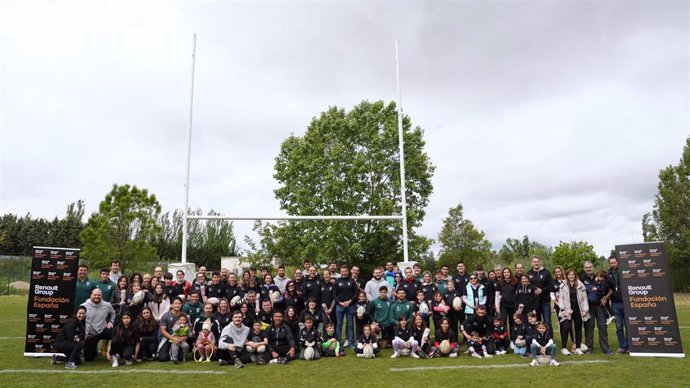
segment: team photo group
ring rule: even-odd
[[[399,269],[392,261],[374,269],[370,276],[364,276],[359,267],[331,265],[320,270],[308,260],[289,275],[281,265],[271,274],[268,268],[247,270],[237,275],[224,268],[211,274],[202,266],[192,282],[185,280],[185,272],[166,273],[158,266],[151,273],[122,274],[118,260],[99,270],[99,279],[90,279],[87,265],[80,265],[77,273],[74,316],[68,320],[53,345],[52,365],[65,364],[66,369],[76,369],[82,362],[104,357],[115,367],[146,361],[213,363],[241,368],[248,364],[283,364],[296,360],[317,360],[323,357],[356,357],[366,359],[380,357],[382,349],[391,348],[390,358],[407,357],[418,359],[467,357],[485,359],[509,354],[526,359],[530,366],[559,365],[558,359],[596,353],[614,355],[608,340],[607,325],[614,321],[619,346],[615,353],[629,353],[625,331],[619,272],[616,257],[608,259],[608,271],[595,271],[593,263],[585,262],[582,268],[543,268],[541,258],[534,256],[526,270],[520,262],[512,268],[498,266],[486,272],[480,264],[470,270],[460,261],[453,272],[447,265],[434,272],[426,271],[417,264]],[[594,344],[596,326],[598,341]]]

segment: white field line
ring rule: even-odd
[[[518,364],[505,364],[483,365],[463,365],[439,366],[435,367],[431,366],[427,367],[394,368],[388,369],[393,372],[406,371],[417,371],[459,369],[496,369],[505,368],[528,367],[529,362]],[[612,361],[604,360],[584,360],[582,361],[561,362],[561,365],[590,364],[609,363]]]
[[[0,340],[4,340],[17,339],[24,339],[27,337],[0,337]]]
[[[120,369],[94,370],[90,370],[86,371],[82,370],[66,370],[63,368],[58,369],[0,369],[0,374],[17,374],[40,373],[48,374],[59,373],[82,374],[113,374],[130,373],[165,374],[167,375],[172,374],[178,374],[182,375],[193,374],[203,375],[208,374],[212,374],[216,375],[221,374],[227,374],[227,372],[217,371],[176,370],[143,369]]]

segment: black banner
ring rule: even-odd
[[[76,277],[79,260],[79,249],[42,247],[33,247],[33,254],[30,286],[27,311],[27,324],[25,348],[24,356],[33,356],[50,355],[52,351],[52,344],[66,321],[74,312],[74,298],[76,286]]]
[[[684,357],[671,284],[669,270],[666,260],[663,241],[639,244],[621,245],[616,245],[616,254],[621,275],[622,297],[626,321],[627,333],[631,356]]]

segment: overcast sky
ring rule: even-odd
[[[67,204],[83,198],[89,215],[115,183],[133,183],[156,194],[165,211],[183,207],[193,33],[197,33],[190,206],[235,215],[282,215],[274,196],[273,162],[282,141],[291,133],[302,135],[311,119],[333,104],[348,109],[363,100],[396,99],[394,40],[399,39],[404,111],[425,130],[426,150],[437,167],[433,180],[434,189],[420,233],[436,239],[448,209],[462,202],[466,214],[499,249],[506,238],[524,236],[551,245],[570,240],[586,240],[605,256],[614,245],[641,241],[641,216],[652,208],[660,169],[678,160],[689,132],[690,50],[689,2],[565,1],[362,2],[348,1],[213,2],[38,1],[21,0],[0,2],[0,212],[63,217]],[[251,231],[251,222],[237,222],[238,240]]]

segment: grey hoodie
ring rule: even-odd
[[[233,324],[235,323],[231,323],[222,330],[218,344],[218,349],[227,349],[229,344],[229,343],[225,341],[229,338],[231,339],[233,344],[237,346],[237,348],[241,350],[244,346],[250,330],[247,326],[241,324],[239,329]]]
[[[392,288],[385,278],[386,277],[382,277],[378,282],[374,277],[366,283],[364,292],[365,291],[368,301],[372,301],[379,298],[379,288],[382,286],[387,286],[389,298],[391,294]]]
[[[109,322],[114,324],[116,314],[111,304],[107,302],[103,301],[97,304],[93,303],[91,299],[89,299],[81,305],[86,308],[86,331],[87,337],[95,336],[101,333]]]

